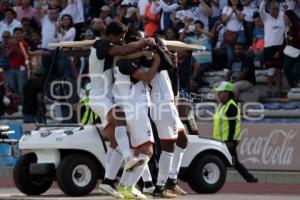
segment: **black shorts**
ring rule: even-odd
[[[283,55],[280,49],[282,47],[280,46],[270,46],[272,47],[268,47],[264,48],[263,56],[264,60],[265,67],[268,68],[282,68],[283,64]],[[279,58],[274,58],[274,55],[279,51],[280,51],[280,55]]]

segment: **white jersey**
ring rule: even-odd
[[[174,100],[174,95],[172,87],[170,78],[167,70],[162,70],[157,73],[153,79],[150,84],[152,88],[151,91],[151,101],[159,103],[160,102],[173,102]]]
[[[112,44],[102,40],[97,40],[93,45],[91,48],[91,52],[89,58],[89,74],[91,82],[90,84],[91,84],[90,96],[95,98],[99,98],[100,99],[105,97],[106,96],[111,96],[111,93],[113,85],[113,74],[114,56],[112,56],[108,55],[108,52]]]
[[[118,65],[114,69],[114,74],[115,80],[113,92],[113,95],[115,99],[118,104],[142,105],[149,106],[150,104],[150,97],[148,89],[146,83],[142,81],[136,79],[131,76],[135,71],[139,70],[143,70],[137,66],[133,66],[131,62],[131,66],[126,65],[126,64],[130,65],[128,61],[123,61],[123,69],[120,69]],[[127,63],[125,63],[125,68],[124,66],[124,62],[127,62]]]
[[[122,108],[126,116],[126,120],[127,128],[130,134],[130,141],[133,148],[137,147],[144,144],[148,142],[154,143],[154,139],[150,120],[148,116],[149,104],[149,100],[150,98],[146,83],[142,81],[135,79],[132,75],[137,72],[140,68],[132,63],[128,60],[122,60],[118,62],[118,65],[114,69],[115,80],[114,87],[114,96],[117,102]]]

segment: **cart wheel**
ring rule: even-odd
[[[37,158],[35,154],[33,153],[30,153],[23,155],[16,163],[13,170],[13,179],[16,186],[22,193],[29,195],[39,195],[45,192],[51,187],[53,180],[52,178],[46,177],[42,175],[34,175],[30,174],[29,168],[31,163],[35,163],[37,162]]]
[[[64,193],[71,196],[83,196],[89,194],[95,187],[97,183],[98,177],[98,171],[97,166],[93,159],[86,155],[78,154],[71,154],[64,158],[57,168],[56,179],[59,186]]]

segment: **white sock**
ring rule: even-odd
[[[144,160],[144,164],[136,167],[132,170],[134,171],[129,172],[130,174],[128,178],[128,183],[127,181],[128,186],[133,186],[133,187],[135,186],[142,175],[145,169],[148,164],[149,160],[150,160],[148,156],[144,154],[141,154],[137,157],[142,159]]]
[[[125,169],[124,167],[122,174],[122,175],[119,181],[119,185],[122,186],[126,186],[128,181],[128,178],[130,174],[129,172],[125,170]]]
[[[159,163],[159,169],[157,178],[157,182],[156,185],[160,186],[164,186],[168,178],[172,162],[173,155],[174,154],[169,152],[163,151],[162,151],[160,156]]]
[[[142,175],[143,182],[152,182],[152,178],[148,164],[147,164],[144,171]]]
[[[105,177],[107,177],[107,174],[109,170],[110,166],[109,164],[111,159],[112,154],[114,151],[115,150],[110,147],[109,146],[106,154],[106,158],[105,171]]]
[[[115,138],[118,144],[118,146],[123,155],[124,159],[127,160],[130,158],[131,154],[130,148],[129,145],[129,140],[128,138],[126,126],[117,126],[119,127],[115,127]]]
[[[170,172],[169,177],[169,178],[173,179],[177,179],[178,174],[180,169],[181,163],[185,149],[183,149],[179,147],[176,145],[175,144],[174,154],[173,158]]]
[[[111,180],[115,180],[117,174],[119,169],[120,169],[120,168],[123,158],[122,154],[118,148],[117,148],[113,151],[109,165],[109,168],[107,173],[105,174],[108,175],[104,178],[107,178]]]

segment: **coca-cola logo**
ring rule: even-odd
[[[241,131],[241,135],[242,139],[238,149],[240,155],[247,158],[240,161],[244,163],[249,162],[253,164],[272,165],[278,165],[283,166],[290,165],[293,160],[294,147],[292,141],[295,136],[297,132],[293,130],[286,131],[282,129],[275,129],[270,133],[265,135],[259,136],[254,136],[250,134],[247,128],[246,128]]]

